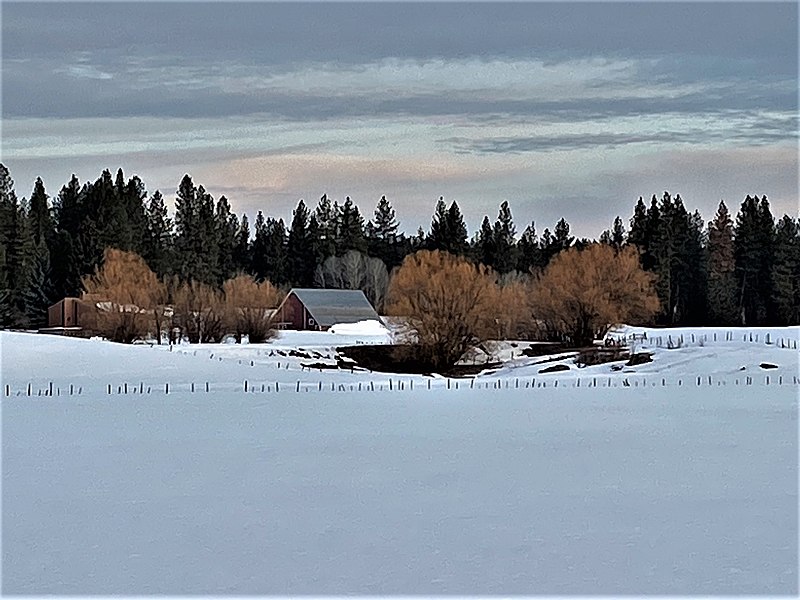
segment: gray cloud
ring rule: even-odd
[[[323,60],[358,63],[378,57],[459,58],[466,56],[543,56],[557,58],[602,54],[652,56],[675,54],[775,60],[782,70],[786,59],[796,60],[797,5],[790,3],[633,3],[355,3],[177,3],[173,2],[93,3],[4,3],[3,55],[10,58],[38,56],[56,57],[70,51],[101,51],[112,54],[167,54],[178,49],[192,57],[246,56],[262,64]]]
[[[533,218],[547,227],[564,215],[587,235],[597,235],[617,214],[629,212],[636,197],[662,188],[715,201],[722,192],[734,198],[753,191],[775,195],[783,207],[797,202],[796,169],[781,151],[797,142],[798,7],[796,3],[355,3],[153,3],[4,3],[2,26],[2,102],[4,160],[26,193],[38,174],[54,189],[67,181],[71,170],[95,179],[104,166],[138,172],[152,189],[174,190],[183,172],[197,173],[197,180],[249,212],[272,207],[286,218],[298,197],[345,192],[368,204],[385,192],[402,203],[396,207],[410,229],[428,225],[435,198],[443,194],[459,201],[474,230],[485,212],[493,218],[500,200],[510,199],[519,224]],[[219,166],[249,159],[264,170],[263,180],[242,183],[244,175]],[[677,145],[689,155],[702,148],[702,173],[670,154]],[[616,148],[614,166],[605,167],[607,148]],[[283,184],[274,173],[278,162],[287,174]],[[396,164],[404,159],[412,166],[398,174]],[[751,149],[745,160],[730,149]],[[775,158],[775,164],[756,161],[759,155]],[[363,157],[382,160],[380,171]],[[534,162],[528,153],[545,150]],[[321,167],[336,158],[334,170]]]
[[[729,144],[756,145],[798,140],[797,116],[789,116],[781,118],[763,118],[740,129],[731,129],[724,131],[711,131],[701,128],[693,128],[681,130],[669,130],[647,133],[592,133],[528,136],[471,139],[464,137],[443,138],[438,142],[450,146],[457,152],[484,154],[515,154],[559,150],[577,150],[597,148],[615,148],[632,144],[694,144],[699,145],[724,142]]]
[[[797,5],[787,4],[539,4],[432,4],[128,3],[53,4],[5,3],[3,17],[3,117],[173,116],[198,117],[268,113],[295,120],[394,113],[426,115],[501,113],[511,115],[554,114],[570,119],[574,111],[604,115],[647,111],[707,109],[712,101],[721,109],[797,107]],[[459,99],[445,82],[425,95],[411,91],[386,98],[376,86],[373,94],[315,95],[312,91],[288,93],[280,89],[249,89],[235,80],[298,73],[306,65],[320,62],[335,68],[363,68],[385,59],[458,61],[467,59],[542,60],[556,66],[566,61],[597,57],[635,61],[632,77],[643,84],[690,90],[669,98],[626,97],[622,88],[619,98],[555,98],[549,103],[535,99],[483,98],[478,94]],[[614,89],[618,82],[600,80],[585,83],[585,89]],[[699,81],[714,90],[690,91]]]

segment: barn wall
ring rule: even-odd
[[[299,300],[294,294],[290,294],[283,303],[281,307],[279,318],[280,323],[285,327],[289,329],[298,330],[303,329],[303,307]]]
[[[62,300],[48,308],[48,316],[47,327],[63,327],[62,312],[63,308],[64,300]]]
[[[316,324],[309,324],[310,314],[298,297],[294,294],[290,294],[286,299],[281,308],[278,320],[285,328],[295,330],[321,330]]]

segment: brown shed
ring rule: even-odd
[[[55,333],[67,335],[73,335],[88,336],[92,335],[96,321],[95,317],[96,307],[91,303],[75,297],[67,297],[48,307],[48,320],[46,328],[40,329],[41,333]]]
[[[290,291],[273,316],[273,322],[278,328],[285,329],[323,331],[338,323],[354,323],[367,320],[375,320],[382,322],[380,318],[361,290],[319,289],[295,288]]]

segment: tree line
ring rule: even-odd
[[[571,249],[582,250],[598,243],[616,250],[635,249],[643,270],[652,275],[660,308],[651,320],[662,325],[784,325],[800,323],[800,225],[795,217],[774,218],[766,197],[746,196],[734,219],[724,201],[707,224],[698,211],[689,214],[678,194],[638,200],[627,223],[620,216],[597,240],[575,239],[565,218],[538,234],[533,221],[518,235],[508,202],[502,202],[494,222],[487,215],[471,238],[457,203],[437,200],[429,228],[408,236],[401,231],[390,201],[381,196],[369,220],[349,197],[341,203],[323,195],[313,208],[300,199],[288,224],[259,210],[252,224],[246,214],[235,215],[225,195],[216,199],[186,174],[179,183],[172,214],[159,190],[149,196],[140,177],[104,171],[96,181],[82,183],[74,176],[51,198],[38,177],[29,198],[18,199],[9,170],[0,164],[0,326],[30,329],[46,325],[46,307],[64,297],[80,295],[111,247],[139,255],[160,281],[171,278],[179,284],[201,284],[217,290],[241,273],[276,286],[361,288],[381,311],[389,289],[390,273],[420,250],[444,252],[489,269],[503,285],[546,270],[556,257]]]

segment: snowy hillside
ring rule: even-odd
[[[524,358],[507,344],[504,367],[471,379],[391,375],[354,370],[308,369],[309,362],[336,364],[335,346],[386,342],[380,335],[287,332],[265,345],[137,346],[1,332],[2,400],[3,594],[260,594],[450,594],[601,595],[796,594],[798,590],[797,456],[798,328],[759,331],[757,340],[706,330],[650,330],[637,348],[653,352],[653,363],[612,371],[609,364],[579,369],[567,359],[568,372],[540,374],[542,357]]]

